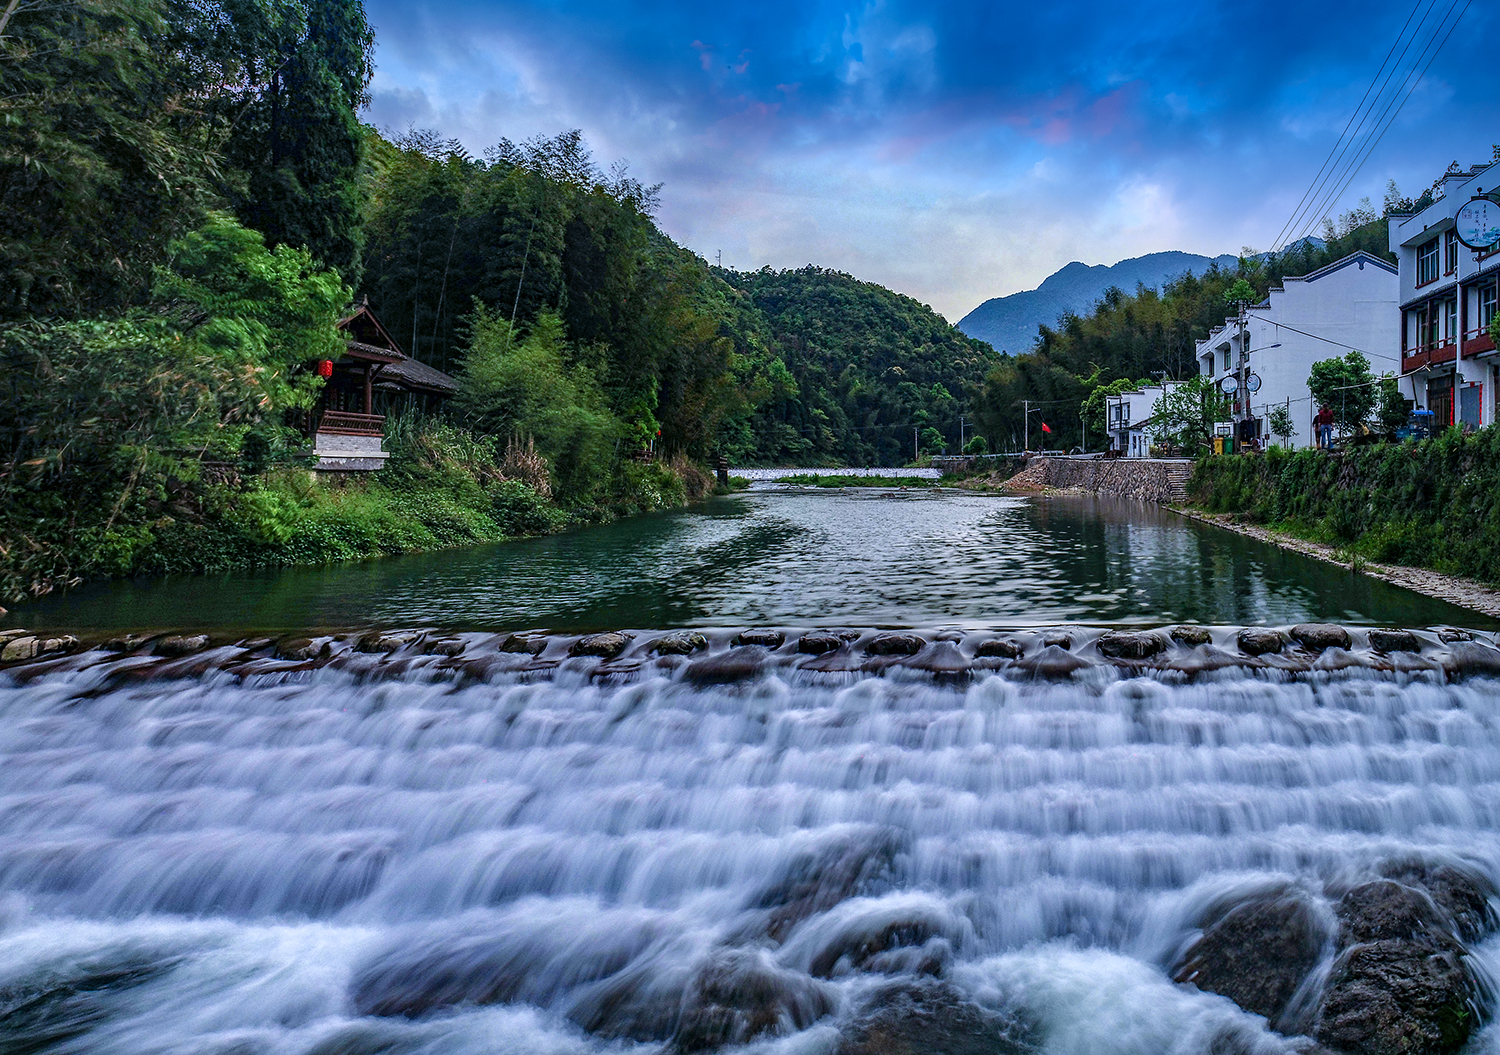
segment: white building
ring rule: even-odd
[[[1459,243],[1453,225],[1459,208],[1486,190],[1500,190],[1500,164],[1491,163],[1462,171],[1452,166],[1435,188],[1436,201],[1416,214],[1391,216],[1389,226],[1389,246],[1398,255],[1400,275],[1401,380],[1403,393],[1434,413],[1436,425],[1464,424],[1476,427],[1496,423],[1500,404],[1500,358],[1486,331],[1496,311],[1500,251],[1476,252]]]
[[[1156,403],[1165,393],[1171,382],[1162,385],[1146,387],[1106,398],[1106,428],[1111,440],[1111,449],[1120,451],[1123,457],[1146,458],[1152,441],[1149,426]]]
[[[1232,317],[1196,345],[1200,374],[1221,383],[1224,376],[1238,376],[1240,356],[1248,355],[1248,373],[1259,377],[1260,388],[1249,396],[1250,434],[1263,443],[1288,443],[1280,436],[1271,436],[1267,417],[1277,404],[1287,408],[1294,428],[1288,444],[1296,448],[1315,444],[1312,420],[1318,410],[1306,385],[1314,362],[1345,355],[1352,347],[1368,357],[1373,374],[1396,373],[1400,366],[1398,315],[1399,279],[1396,267],[1364,251],[1357,251],[1306,276],[1284,278],[1282,287],[1270,290],[1267,300],[1248,309],[1244,344],[1237,324]],[[1232,400],[1232,411],[1237,421],[1242,408]]]

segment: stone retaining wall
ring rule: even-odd
[[[1180,505],[1186,502],[1186,486],[1193,464],[1185,459],[1125,459],[1109,460],[1089,458],[1037,457],[1007,483],[1014,489],[1039,489],[1044,488],[1071,489],[1159,504]]]

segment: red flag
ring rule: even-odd
[[[1052,430],[1049,427],[1045,422],[1041,423],[1041,427],[1044,433],[1050,434]]]

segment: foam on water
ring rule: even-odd
[[[115,1053],[581,1052],[659,1050],[697,989],[742,977],[786,994],[773,1026],[743,1046],[780,1055],[832,1053],[879,986],[938,975],[974,1004],[1025,1025],[1027,1043],[1056,1054],[1296,1050],[1226,999],[1171,982],[1167,972],[1207,905],[1228,894],[1295,884],[1316,903],[1327,887],[1407,854],[1462,862],[1500,880],[1500,682],[1477,677],[1451,684],[1435,673],[1224,671],[1198,678],[1097,667],[1055,682],[984,673],[964,684],[907,671],[827,677],[786,669],[729,685],[696,685],[671,672],[603,682],[578,669],[476,680],[422,673],[370,681],[330,667],[289,676],[204,676],[125,685],[90,667],[0,684],[0,1047]],[[1490,938],[1472,951],[1481,974],[1500,972],[1500,943]],[[1471,1042],[1482,1051],[1498,1039],[1490,1028]]]

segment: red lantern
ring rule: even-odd
[[[318,376],[326,379],[331,378],[333,371],[333,364],[331,360],[324,359],[317,362],[317,372]]]

